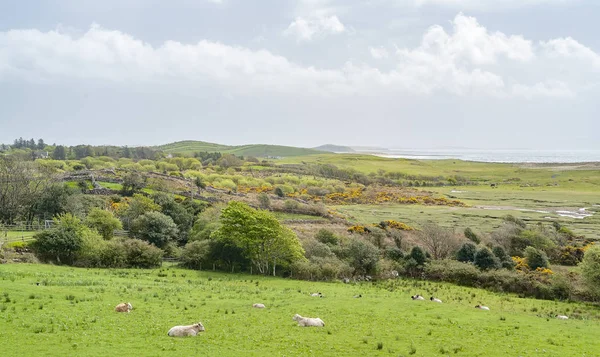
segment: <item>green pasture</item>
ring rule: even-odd
[[[518,185],[558,185],[565,188],[578,188],[592,190],[600,190],[600,166],[594,165],[569,165],[565,164],[552,166],[536,165],[489,163],[475,162],[456,160],[417,160],[394,158],[386,158],[361,154],[320,154],[307,156],[288,157],[276,163],[289,164],[313,163],[332,164],[342,168],[351,168],[363,173],[376,173],[380,170],[391,172],[401,172],[409,175],[440,176],[446,177],[461,176],[474,181],[501,184],[507,182]]]
[[[191,355],[218,356],[540,356],[596,356],[600,350],[599,308],[591,305],[522,299],[515,296],[443,284],[400,279],[376,284],[319,283],[253,276],[191,271],[174,268],[151,270],[100,270],[24,264],[0,266],[0,336],[2,356],[174,356]],[[172,338],[166,335],[171,326],[192,324],[200,320],[207,330],[196,337]],[[298,327],[291,317],[296,313],[310,317],[319,317],[326,322],[323,328]],[[411,301],[410,296],[417,293],[428,297],[433,295],[443,300],[443,305],[427,301]],[[115,313],[114,306],[121,302],[130,302],[134,308],[131,313]],[[266,310],[252,309],[251,304],[264,302]],[[473,305],[483,303],[492,311],[476,310]],[[309,292],[323,292],[324,298],[309,297]],[[570,316],[569,320],[556,320],[557,313]],[[363,298],[352,298],[360,293]]]
[[[39,231],[30,231],[8,230],[1,230],[0,228],[0,241],[9,242],[20,241],[25,240],[25,241],[33,239],[33,236]]]

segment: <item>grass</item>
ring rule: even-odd
[[[582,304],[530,300],[444,284],[405,280],[375,284],[315,283],[253,276],[191,271],[171,267],[158,270],[100,270],[24,264],[3,266],[0,272],[0,340],[16,342],[3,344],[2,356],[53,356],[76,355],[112,356],[179,356],[192,353],[213,356],[263,356],[267,355],[304,356],[354,356],[359,355],[432,356],[441,354],[504,356],[508,355],[593,356],[600,350],[598,308]],[[174,325],[191,324],[199,320],[207,330],[196,338],[173,339],[167,336],[168,329]],[[323,318],[325,328],[300,328],[290,318],[295,314]],[[445,304],[412,301],[409,297],[415,293],[440,297]],[[114,305],[125,301],[131,302],[135,310],[128,314],[114,313]],[[492,309],[488,312],[473,309],[477,303],[484,303]],[[573,318],[563,321],[552,317],[557,314],[567,314]],[[310,298],[309,292],[322,291],[324,298]],[[257,301],[268,306],[263,310],[250,308]],[[362,294],[362,299],[352,299],[355,294]]]
[[[39,231],[6,231],[0,230],[0,241],[9,242],[11,242],[25,240],[25,241],[33,239],[33,236]]]
[[[234,154],[240,156],[247,156],[262,157],[273,156],[288,157],[310,155],[322,153],[321,151],[312,149],[273,145],[267,145],[261,144],[237,146],[230,146],[199,141],[182,141],[159,146],[157,148],[167,153],[173,153],[192,154],[198,152],[216,152]]]

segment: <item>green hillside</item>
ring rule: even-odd
[[[174,153],[191,154],[195,152],[215,152],[228,153],[243,156],[249,156],[262,157],[273,156],[286,157],[310,155],[323,153],[324,152],[312,149],[285,146],[257,144],[237,146],[230,146],[198,141],[180,141],[174,143],[158,146],[157,148],[168,153]]]

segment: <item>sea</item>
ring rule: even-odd
[[[392,158],[401,158],[425,160],[454,159],[479,162],[512,163],[581,163],[600,162],[600,150],[539,150],[491,149],[483,150],[485,149],[387,149],[382,151],[362,152],[372,154],[378,156]]]

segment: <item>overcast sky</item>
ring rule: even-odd
[[[326,143],[411,148],[467,147],[480,148],[600,149],[600,0],[129,0],[0,0],[0,142],[9,143],[20,136],[67,144],[155,145],[180,140],[199,140],[229,144],[267,143],[311,147]]]

